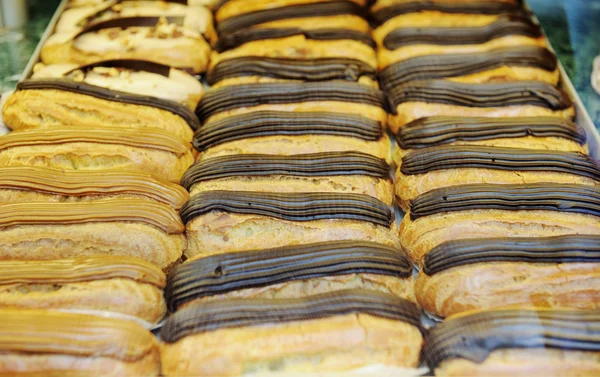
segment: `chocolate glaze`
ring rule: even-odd
[[[196,109],[196,113],[203,122],[214,114],[243,107],[250,107],[269,104],[284,104],[317,101],[336,101],[366,104],[385,108],[385,94],[378,89],[355,83],[332,81],[330,82],[291,83],[265,83],[227,86],[209,91],[200,102]]]
[[[600,188],[585,185],[569,184],[537,183],[539,184],[515,185],[477,184],[456,186],[437,189],[423,194],[411,201],[410,210],[411,220],[446,212],[476,210],[535,211],[533,210],[554,211],[600,216]]]
[[[378,140],[382,135],[382,127],[380,123],[365,117],[350,114],[319,112],[293,112],[260,111],[227,117],[221,120],[208,122],[196,131],[193,142],[194,147],[201,152],[208,148],[228,142],[255,137],[263,137],[277,135],[288,135],[292,136],[309,135],[327,135],[352,137],[372,141]]]
[[[184,106],[174,101],[148,96],[126,93],[96,86],[81,82],[77,82],[62,78],[56,79],[29,79],[19,82],[17,86],[17,90],[59,90],[86,95],[105,100],[116,102],[152,107],[171,112],[183,118],[193,130],[198,129],[200,125],[199,120],[191,110]]]
[[[351,15],[366,16],[366,9],[353,2],[345,0],[334,0],[332,1],[303,4],[298,4],[249,12],[228,18],[218,23],[217,27],[217,31],[220,35],[234,32],[260,24],[273,21],[298,18],[324,16]]]
[[[422,81],[413,81],[401,86],[397,86],[390,90],[388,97],[391,103],[391,109],[395,112],[398,105],[407,102],[419,102],[434,103],[460,106],[486,108],[528,105],[542,107],[556,111],[566,109],[572,106],[572,102],[566,93],[550,84],[536,81],[527,81],[475,84],[470,84],[441,80],[426,80]]]
[[[276,324],[308,320],[315,320],[354,313],[360,313],[408,323],[420,329],[420,311],[415,304],[390,294],[364,290],[354,289],[309,296],[304,298],[292,299],[239,299],[235,298],[196,304],[184,308],[168,318],[160,332],[161,339],[167,343],[173,343],[188,336],[214,331],[225,328],[239,328],[271,323]]]
[[[540,27],[532,22],[530,17],[516,14],[512,14],[499,17],[499,19],[488,25],[476,27],[425,27],[421,28],[415,27],[399,28],[395,29],[385,36],[383,44],[387,50],[394,50],[408,45],[421,44],[444,45],[452,45],[483,44],[492,40],[498,38],[514,35],[536,38],[541,37],[542,33]]]
[[[467,2],[455,2],[451,0],[424,1],[418,0],[405,2],[393,4],[389,6],[385,7],[371,13],[378,23],[383,23],[397,16],[409,13],[413,13],[427,11],[436,11],[446,13],[460,13],[478,15],[476,14],[495,15],[521,13],[526,13],[520,4],[504,2],[495,0]]]
[[[147,17],[126,17],[106,20],[89,24],[73,37],[73,40],[84,34],[112,28],[119,28],[124,29],[132,27],[155,27],[159,22],[163,18],[167,20],[169,24],[175,24],[179,26],[183,26],[185,17],[180,16],[162,17],[155,17],[149,16]]]
[[[585,131],[572,122],[556,117],[516,117],[500,118],[478,117],[453,117],[438,116],[434,117],[421,118],[411,122],[400,129],[395,138],[402,149],[417,149],[446,144],[459,141],[476,141],[507,138],[518,138],[530,136],[537,137],[556,137],[571,140],[583,145],[586,141]]]
[[[214,211],[265,216],[291,221],[310,221],[326,219],[345,219],[370,222],[377,225],[390,226],[393,220],[393,214],[388,206],[376,199],[366,195],[354,194],[319,193],[276,193],[233,191],[210,191],[195,195],[182,208],[180,213],[184,223],[188,223],[197,217]]]
[[[600,181],[600,166],[588,156],[580,153],[570,152],[535,150],[516,148],[509,148],[478,146],[441,146],[411,151],[402,158],[401,173],[406,175],[424,174],[436,170],[469,168],[503,170],[508,171],[519,171],[550,172],[572,174],[594,179]]]
[[[446,360],[457,359],[465,359],[477,363],[483,363],[492,351],[503,349],[527,348],[546,348],[564,350],[591,351],[600,352],[600,313],[596,310],[540,310],[515,309],[479,312],[449,320],[432,328],[425,338],[424,359],[432,370]]]
[[[376,81],[377,70],[361,60],[346,58],[322,58],[303,60],[292,58],[245,57],[244,57],[229,59],[220,62],[207,73],[207,82],[212,85],[224,79],[245,76],[259,76],[290,80],[317,81],[342,80],[355,82],[365,75]]]
[[[166,65],[144,60],[124,59],[115,59],[113,60],[107,60],[81,66],[73,69],[63,74],[64,77],[76,71],[81,71],[86,72],[92,70],[97,67],[116,68],[123,68],[135,71],[141,71],[160,75],[169,78],[171,67]]]
[[[270,249],[220,254],[200,259],[195,259],[177,267],[171,272],[165,293],[170,311],[174,312],[182,305],[192,300],[243,289],[269,286],[286,282],[332,276],[363,273],[408,278],[412,275],[413,265],[409,258],[399,250],[386,246],[369,242],[357,241],[337,241],[305,245],[283,247]]]
[[[181,180],[181,185],[189,190],[194,184],[204,181],[233,177],[264,176],[284,175],[289,176],[316,177],[346,175],[364,175],[386,179],[389,175],[389,165],[383,160],[370,155],[358,152],[327,152],[323,153],[284,156],[257,154],[229,155],[199,161],[186,171]]]
[[[383,91],[389,91],[399,85],[416,80],[437,79],[463,76],[495,69],[505,66],[514,67],[532,67],[552,72],[557,69],[557,60],[554,54],[545,48],[533,46],[509,47],[495,49],[487,52],[451,54],[428,55],[415,57],[392,64],[384,69],[380,77]]]
[[[283,38],[300,35],[304,36],[306,39],[326,41],[335,40],[351,40],[363,43],[374,49],[378,46],[370,35],[356,30],[346,29],[332,29],[324,28],[318,29],[286,28],[263,28],[251,29],[243,29],[232,33],[222,34],[214,45],[214,49],[221,52],[238,47],[249,42],[270,39]]]
[[[499,262],[532,263],[600,263],[600,235],[569,235],[565,236],[538,238],[504,238],[482,239],[469,239],[449,241],[435,247],[425,256],[423,270],[425,274],[432,275],[459,266],[482,263]]]

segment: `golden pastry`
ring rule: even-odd
[[[0,166],[28,166],[52,168],[68,170],[79,170],[104,171],[112,169],[119,170],[133,170],[153,175],[158,178],[178,183],[181,176],[193,162],[193,156],[188,143],[167,131],[150,128],[143,131],[127,128],[111,128],[93,129],[72,126],[44,130],[43,132],[37,130],[14,132],[0,138]]]
[[[194,302],[212,300],[225,300],[237,298],[251,298],[270,299],[295,298],[347,289],[357,288],[387,293],[414,302],[413,284],[413,265],[408,256],[398,249],[370,242],[358,241],[336,241],[330,242],[220,254],[203,258],[194,259],[176,267],[170,272],[168,285],[165,292],[170,310],[175,311]]]
[[[346,290],[298,299],[233,299],[194,304],[182,309],[169,318],[161,330],[161,349],[162,371],[164,376],[235,376],[271,373],[323,374],[328,372],[347,373],[353,372],[363,375],[381,376],[385,372],[396,374],[418,366],[422,339],[420,328],[418,308],[410,302],[389,294],[360,290]]]
[[[398,246],[393,213],[389,207],[379,200],[366,195],[310,192],[306,193],[280,193],[233,191],[210,191],[194,195],[182,209],[180,213],[185,224],[189,244],[186,253],[187,258],[262,248],[267,240],[270,247],[288,246],[327,241],[356,240],[368,240],[390,246]]]
[[[460,240],[445,242],[436,247],[425,256],[423,268],[418,277],[415,291],[418,302],[427,311],[441,317],[477,309],[487,309],[513,305],[533,305],[539,307],[585,309],[600,309],[600,235],[570,235],[566,236],[539,238],[499,238]]]
[[[202,192],[218,190],[235,191],[241,188],[247,191],[270,192],[308,192],[312,191],[365,194],[376,198],[389,205],[392,204],[394,194],[388,164],[383,160],[370,155],[358,152],[326,152],[322,153],[287,156],[260,154],[239,154],[203,159],[188,169],[182,178],[181,184],[190,191],[192,196]]]
[[[48,260],[70,258],[81,256],[94,256],[103,255],[140,257],[164,270],[180,258],[186,247],[186,239],[184,235],[184,227],[178,214],[173,208],[167,205],[143,199],[120,198],[83,202],[28,202],[4,204],[0,205],[0,260]]]
[[[69,376],[78,376],[135,377],[144,376],[151,377],[158,376],[160,372],[160,353],[158,341],[151,333],[132,321],[69,313],[35,310],[0,310],[0,321],[4,324],[0,330],[0,374],[8,376],[44,376],[48,377]]]
[[[432,329],[426,336],[423,354],[425,360],[436,376],[556,376],[597,376],[600,372],[600,318],[597,310],[550,310],[539,308],[491,311],[477,311],[454,317]]]
[[[155,323],[162,319],[166,311],[166,307],[163,292],[166,282],[165,274],[156,266],[139,258],[108,256],[91,256],[68,259],[19,261],[15,260],[0,260],[0,268],[3,272],[0,276],[0,310],[49,309],[91,312],[114,312],[141,319],[150,323]]]

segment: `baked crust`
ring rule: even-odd
[[[416,263],[422,264],[422,258],[434,247],[444,242],[459,239],[511,237],[547,237],[574,234],[600,234],[600,218],[590,215],[552,211],[529,210],[524,211],[478,210],[470,210],[466,211],[445,212],[412,220],[409,215],[405,216],[400,226],[400,240],[402,247]]]
[[[211,332],[189,336],[173,344],[161,344],[162,373],[166,376],[196,376],[200,375],[223,376],[234,376],[249,372],[259,373],[267,371],[308,373],[313,372],[343,371],[370,365],[377,364],[409,368],[417,366],[422,339],[420,331],[415,327],[407,323],[385,319],[364,314],[350,314],[308,321],[300,321],[278,324],[237,328],[222,329]]]
[[[216,21],[221,22],[226,19],[243,14],[268,9],[285,7],[294,5],[318,3],[331,1],[333,0],[280,0],[258,1],[250,3],[243,0],[228,0],[216,11]],[[349,0],[361,6],[366,6],[366,0]]]
[[[599,309],[600,292],[597,288],[600,282],[600,270],[597,263],[529,263],[525,262],[514,262],[480,263],[455,267],[434,274],[430,276],[421,271],[416,281],[415,292],[418,303],[427,311],[441,317],[445,317],[476,309],[484,310],[516,305],[555,308]]]
[[[341,240],[366,240],[391,246],[400,246],[394,229],[395,224],[390,228],[363,221],[336,219],[305,221],[288,221],[265,216],[227,213],[219,211],[214,211],[194,218],[186,225],[186,233],[188,237],[188,248],[185,253],[187,258],[203,257],[223,253],[264,248],[264,240],[269,239],[269,247],[275,247]]]

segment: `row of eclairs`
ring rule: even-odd
[[[575,104],[561,88],[560,67],[541,30],[520,0],[70,0],[43,48],[31,78],[24,78],[2,106],[2,119],[9,133],[0,137],[0,299],[0,375],[142,376],[383,375],[417,375],[427,368],[437,376],[600,375],[600,166],[589,154],[585,132],[575,124]]]

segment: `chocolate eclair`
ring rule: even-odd
[[[493,311],[478,311],[455,317],[433,328],[425,337],[424,360],[437,376],[491,375],[500,376],[529,376],[533,375],[556,376],[566,375],[595,376],[600,372],[600,316],[597,310],[550,310],[539,308],[530,309],[509,309]]]
[[[111,170],[131,170],[153,175],[158,178],[178,183],[181,176],[193,162],[193,156],[190,149],[191,145],[167,131],[149,128],[141,132],[135,129],[125,128],[111,128],[93,129],[72,126],[48,129],[41,132],[37,130],[14,132],[0,138],[0,166],[28,166],[70,170],[102,171]]]
[[[510,237],[545,237],[575,234],[600,234],[600,187],[576,184],[536,183],[534,184],[476,184],[455,186],[432,190],[413,199],[410,203],[410,211],[403,220],[400,229],[400,240],[403,247],[411,256],[414,261],[422,263],[422,258],[434,247],[445,242],[460,239]]]
[[[160,375],[160,353],[158,341],[149,331],[132,321],[53,311],[33,310],[0,310],[0,320],[3,325],[0,331],[0,374],[12,376],[90,376],[95,375],[133,377],[143,376],[154,377]]]
[[[414,150],[404,155],[396,172],[395,179],[395,191],[404,208],[408,208],[408,203],[417,196],[435,189],[465,184],[526,184],[546,182],[600,186],[600,167],[597,162],[588,156],[580,153],[514,148],[494,147],[466,145],[440,146]]]
[[[552,151],[577,152],[587,154],[586,133],[572,121],[556,117],[506,117],[502,118],[450,116],[434,116],[414,120],[398,130],[396,138],[399,148],[395,148],[394,157],[395,163],[400,164],[403,156],[408,152],[426,148],[453,145],[462,145],[466,146],[477,145],[495,147],[516,147]]]
[[[409,258],[399,249],[370,242],[358,241],[337,241],[312,244],[220,254],[190,261],[176,267],[170,273],[168,285],[165,292],[170,310],[173,312],[194,302],[238,298],[258,298],[267,299],[295,298],[347,289],[359,288],[389,293],[414,302],[412,271],[413,265]]]
[[[393,198],[393,191],[388,164],[383,160],[373,156],[359,152],[325,152],[321,153],[287,156],[260,154],[243,154],[229,155],[200,160],[187,171],[182,178],[181,183],[193,195],[203,192],[218,190],[229,190],[234,191],[242,187],[247,191],[268,192],[304,192],[315,190],[322,192],[357,193],[372,196],[391,206]]]
[[[349,240],[369,240],[391,246],[398,246],[397,236],[392,229],[394,218],[393,213],[388,205],[370,196],[350,193],[295,192],[288,193],[255,192],[241,191],[208,191],[192,196],[190,200],[182,209],[180,214],[186,226],[189,245],[185,255],[189,258],[260,248],[264,245],[264,240],[268,238],[270,247],[290,246],[317,242]]]
[[[467,53],[432,55],[419,56],[391,64],[382,71],[380,80],[383,91],[391,91],[396,87],[412,81],[434,79],[446,79],[457,82],[476,83],[532,80],[544,82],[554,85],[558,84],[559,74],[556,56],[546,48],[524,46],[526,47],[505,47],[475,54]]]
[[[331,152],[348,152],[357,151],[390,161],[390,141],[380,122],[361,115],[323,111],[310,111],[304,112],[260,110],[248,113],[230,116],[219,120],[206,122],[195,134],[193,144],[202,159],[218,156],[244,154],[257,154],[292,155]]]
[[[186,140],[191,140],[194,130],[199,128],[200,124],[193,111],[203,93],[202,85],[191,75],[159,64],[143,61],[117,60],[103,62],[81,67],[70,65],[52,65],[43,67],[34,74],[34,78],[20,82],[17,86],[17,91],[9,97],[3,108],[3,121],[11,130],[41,129],[68,126],[83,126],[96,129],[107,127],[140,128],[159,128],[170,132]]]
[[[555,116],[570,120],[576,114],[572,101],[565,92],[547,83],[535,81],[525,81],[471,84],[438,79],[434,80],[413,81],[393,88],[388,93],[392,114],[389,121],[391,130],[396,133],[403,126],[419,118],[438,116],[510,117]]]
[[[84,202],[19,202],[0,205],[0,260],[47,260],[102,255],[139,257],[163,269],[167,268],[180,258],[186,246],[183,224],[176,210],[166,204],[135,198],[116,198]]]
[[[386,99],[383,92],[375,88],[351,82],[331,81],[333,82],[281,83],[272,83],[237,85],[225,86],[208,92],[199,103],[195,113],[203,123],[219,120],[232,116],[258,111],[315,112],[325,112],[358,115],[386,124]]]
[[[86,24],[82,27],[58,32],[49,37],[41,50],[41,61],[46,64],[90,64],[105,60],[120,59],[142,59],[171,66],[197,74],[206,71],[211,52],[210,41],[212,37],[212,13],[203,7],[193,7],[200,12],[194,21],[185,16],[159,16],[153,15],[110,18]],[[130,1],[135,7],[136,1]]]
[[[3,272],[0,278],[0,310],[9,309],[49,309],[65,311],[98,312],[113,312],[145,321],[151,324],[160,321],[166,312],[166,307],[163,292],[166,282],[165,274],[157,266],[138,258],[110,256],[91,256],[65,259],[38,261],[0,260],[0,267]]]
[[[150,175],[132,171],[97,171],[75,170],[63,170],[26,166],[9,166],[0,169],[0,204],[18,202],[68,202],[89,201],[110,198],[135,198],[151,200],[166,204],[178,210],[189,199],[189,195],[185,189],[178,185],[164,180],[157,179]]]
[[[295,299],[232,299],[194,304],[180,310],[169,318],[162,329],[160,335],[163,342],[161,350],[162,370],[164,376],[196,376],[200,375],[223,376],[258,375],[266,373],[296,373],[304,375],[314,373],[354,373],[380,376],[384,373],[396,374],[418,366],[422,338],[419,320],[420,312],[414,304],[390,294],[361,290],[345,290]]]
[[[425,256],[423,268],[418,277],[415,291],[418,302],[426,310],[440,317],[444,317],[471,310],[496,308],[513,305],[531,305],[539,307],[585,309],[599,309],[600,295],[600,235],[568,235],[555,237],[533,238],[499,238],[458,240],[445,242],[434,248]]]

